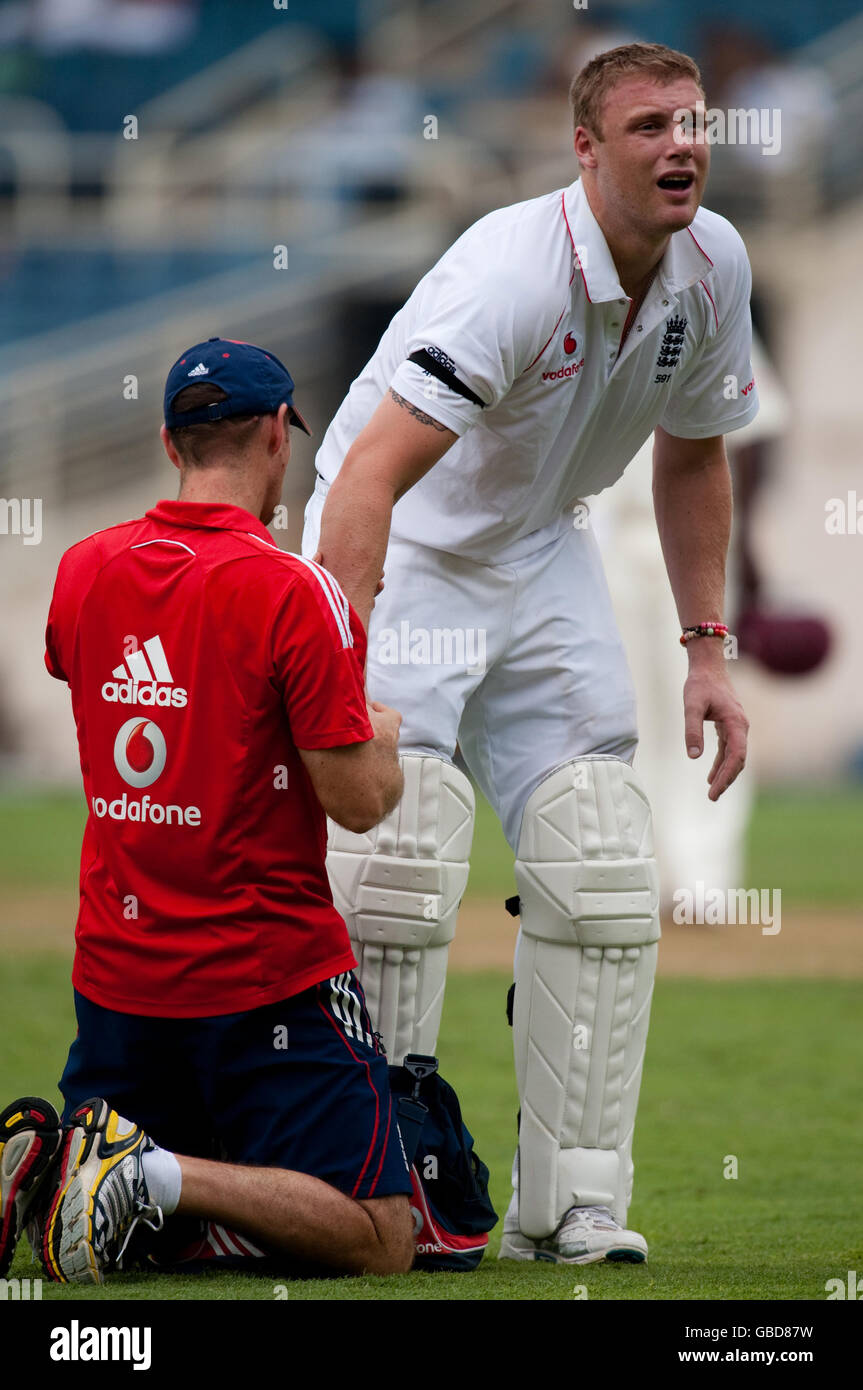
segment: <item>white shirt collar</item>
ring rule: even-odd
[[[619,282],[619,276],[603,233],[594,215],[580,180],[576,180],[562,193],[562,209],[573,245],[575,273],[581,276],[590,302],[598,304],[627,297]],[[713,263],[701,247],[691,229],[687,228],[672,234],[659,268],[658,280],[665,290],[676,293],[697,283],[712,271]]]

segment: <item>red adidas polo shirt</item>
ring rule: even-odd
[[[73,983],[90,1001],[121,1012],[162,1016],[201,1016],[246,1010],[284,999],[355,965],[345,925],[333,904],[325,868],[326,820],[296,749],[336,747],[372,739],[362,684],[366,634],[336,582],[322,567],[278,549],[260,521],[239,507],[163,500],[143,517],[97,533],[70,549],[61,560],[48,621],[46,666],[71,688],[89,816],[84,837]]]

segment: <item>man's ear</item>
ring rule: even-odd
[[[172,463],[178,470],[182,471],[182,462],[169,434],[167,427],[163,424],[160,430],[160,437],[166,453]]]
[[[596,169],[597,163],[595,148],[598,139],[587,127],[579,125],[574,132],[574,150],[579,163],[583,169]]]
[[[282,403],[275,415],[270,417],[270,432],[268,442],[268,453],[273,457],[282,450],[287,436],[289,442],[289,427],[287,417],[288,407],[286,403]]]

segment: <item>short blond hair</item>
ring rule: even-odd
[[[585,126],[601,139],[600,119],[605,98],[619,81],[633,75],[650,76],[663,85],[683,77],[692,79],[703,92],[703,83],[699,67],[688,55],[660,44],[637,42],[607,50],[598,54],[577,73],[570,86],[570,102],[572,107],[574,127]]]

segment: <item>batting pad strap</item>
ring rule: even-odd
[[[397,808],[367,835],[355,835],[331,823],[327,865],[335,903],[345,920],[357,954],[359,972],[374,1025],[382,1034],[392,1061],[399,1062],[407,1052],[434,1054],[443,999],[449,943],[454,937],[458,907],[467,882],[474,816],[474,795],[470,782],[457,768],[437,757],[404,754],[400,760],[405,778],[405,790]]]

